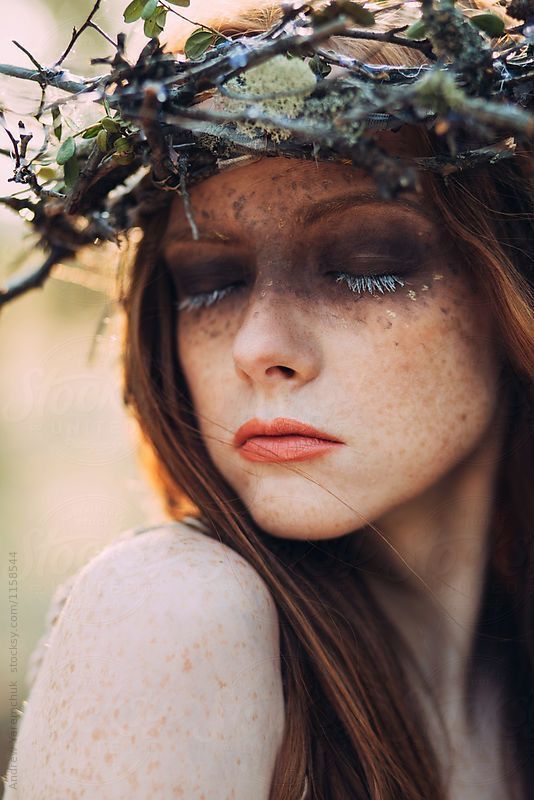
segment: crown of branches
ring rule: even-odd
[[[33,70],[0,65],[0,73],[38,82],[43,96],[34,116],[45,132],[43,147],[31,154],[32,135],[21,119],[17,134],[7,128],[14,169],[11,181],[26,190],[1,199],[4,204],[28,216],[48,254],[44,265],[23,280],[16,277],[0,293],[0,305],[42,282],[57,262],[87,245],[117,240],[162,193],[171,190],[182,194],[194,238],[199,236],[189,204],[188,187],[224,168],[259,155],[282,155],[293,158],[339,160],[364,168],[374,177],[380,195],[388,199],[416,186],[418,169],[444,175],[513,157],[518,144],[526,141],[534,132],[534,116],[531,111],[534,76],[534,2],[521,0],[493,7],[495,12],[467,13],[451,0],[420,0],[420,17],[413,24],[379,31],[377,24],[392,2],[357,3],[352,0],[284,3],[279,19],[266,31],[228,35],[202,24],[186,40],[183,55],[166,52],[159,42],[169,14],[181,16],[191,0],[132,0],[124,11],[124,22],[142,24],[148,41],[134,64],[125,58],[125,34],[112,38],[94,22],[101,0],[97,1],[55,65],[44,68],[22,45],[18,45],[33,62]],[[397,160],[378,146],[374,132],[409,125],[424,125],[445,142],[443,156]],[[385,42],[420,51],[426,61],[417,67],[369,63],[340,54],[324,46],[331,36]],[[61,66],[79,37],[89,28],[95,29],[115,48],[112,57],[91,60],[108,68],[104,75],[88,79],[72,76]],[[101,112],[90,125],[64,136],[63,109],[82,95],[90,95]],[[48,101],[50,86],[62,90],[65,99]],[[466,149],[465,141],[478,143]]]

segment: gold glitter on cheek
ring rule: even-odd
[[[409,290],[407,294],[408,294],[408,296],[411,300],[415,301],[417,298],[416,292],[412,290]]]
[[[392,311],[388,309],[387,311],[386,309],[386,313],[391,319],[396,318],[396,314]]]
[[[421,287],[421,291],[428,291],[429,287],[426,284]]]
[[[435,280],[439,280],[443,279],[443,275],[439,273],[434,273],[433,275],[433,279]]]

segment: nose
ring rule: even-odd
[[[233,355],[236,372],[241,379],[268,388],[273,388],[281,383],[290,382],[292,386],[303,385],[316,377],[321,367],[321,354],[316,330],[312,328],[313,321],[297,304],[289,292],[286,297],[268,290],[262,290],[252,296],[233,343]]]

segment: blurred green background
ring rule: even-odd
[[[10,682],[15,680],[15,716],[22,708],[27,693],[25,674],[29,655],[43,631],[45,616],[54,588],[128,527],[162,521],[165,515],[137,465],[134,431],[121,403],[117,318],[112,315],[105,295],[96,289],[65,282],[57,269],[45,285],[10,303],[0,312],[0,484],[2,576],[0,734],[0,773],[5,775],[12,744],[10,734]],[[2,15],[3,36],[0,45],[0,62],[30,67],[27,57],[10,40],[17,39],[43,66],[54,64],[67,45],[73,26],[80,27],[93,5],[93,0],[26,0],[16,4],[16,13]],[[10,210],[0,207],[0,282],[20,268],[35,266],[42,260],[27,222]],[[0,76],[0,100],[10,129],[16,134],[17,121],[36,109],[40,93],[38,85]],[[113,49],[97,32],[90,30],[84,34],[63,66],[78,75],[100,74],[106,67],[88,67],[89,58],[109,55]],[[128,52],[138,51],[146,41],[140,25],[126,26],[121,19],[126,0],[103,0],[95,21],[113,37],[121,29],[129,34]],[[7,180],[13,172],[9,159],[0,155],[0,195],[8,195],[18,188]],[[102,114],[93,104],[69,112],[74,126],[85,113],[97,118]],[[10,634],[14,629],[18,634],[11,662]],[[10,147],[7,135],[0,127],[1,149]],[[107,315],[112,317],[95,342],[95,334]],[[9,554],[16,553],[16,583],[8,583],[15,574]]]

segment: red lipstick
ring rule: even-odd
[[[275,463],[285,461],[299,461],[312,459],[322,455],[343,444],[337,437],[296,420],[280,417],[270,421],[262,421],[255,418],[248,421],[238,429],[234,437],[234,444],[242,456],[248,460]]]

